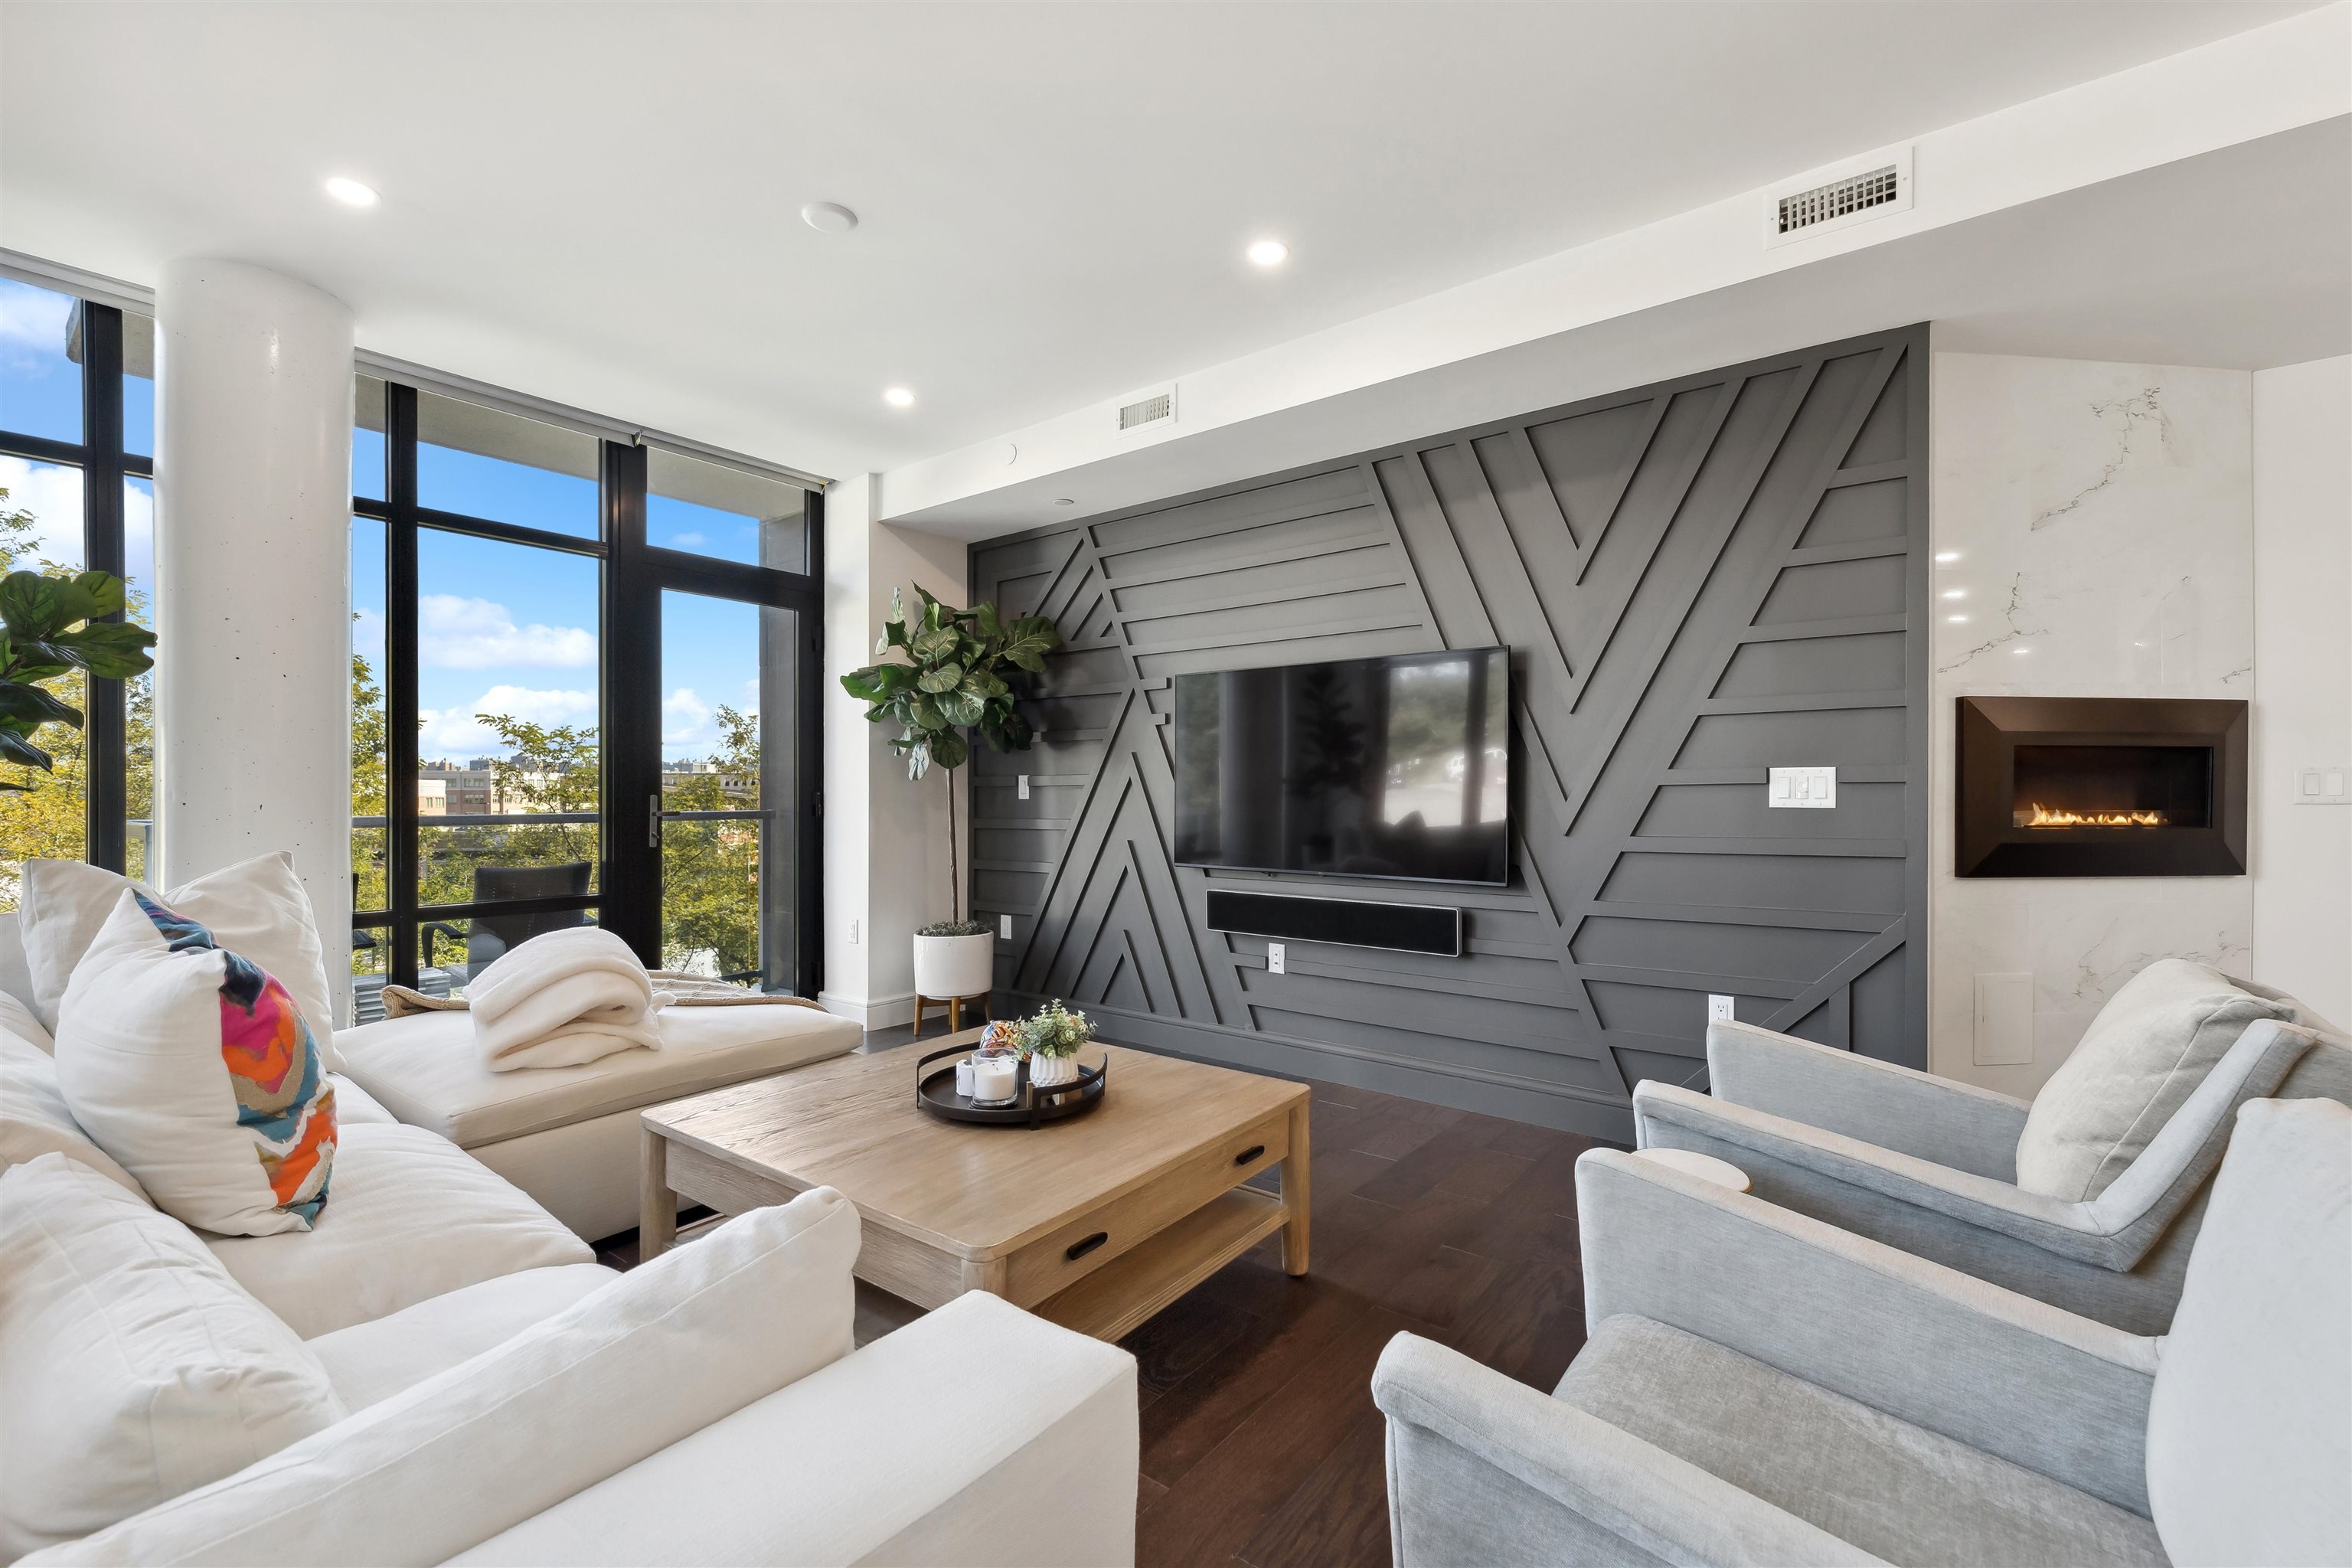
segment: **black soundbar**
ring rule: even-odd
[[[1458,957],[1462,952],[1462,912],[1458,908],[1255,893],[1211,888],[1207,894],[1207,923],[1212,929],[1278,940],[1349,945]]]

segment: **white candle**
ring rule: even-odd
[[[966,1058],[954,1063],[957,1092],[970,1098],[973,1091],[973,1064],[971,1058]]]
[[[1013,1095],[1017,1078],[1017,1059],[1011,1058],[981,1058],[974,1062],[972,1098],[978,1100],[990,1101],[1009,1100]]]

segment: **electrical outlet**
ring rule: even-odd
[[[1013,936],[1013,917],[1009,914],[1001,914],[999,921],[999,934],[1002,939],[1009,940]]]
[[[1834,808],[1836,795],[1835,767],[1774,767],[1768,770],[1768,805],[1777,808]]]
[[[846,939],[849,945],[857,945],[860,941],[860,921],[852,918],[847,923],[847,932]]]
[[[1021,800],[1030,799],[1030,776],[1024,773],[1017,776],[1017,798]]]
[[[1717,1021],[1728,1022],[1735,1021],[1735,997],[1729,994],[1709,994],[1707,1000],[1707,1018],[1710,1023]]]
[[[1286,944],[1281,942],[1269,942],[1267,948],[1267,967],[1269,973],[1278,974],[1286,973]]]

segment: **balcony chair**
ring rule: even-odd
[[[1645,1080],[1633,1092],[1638,1144],[1717,1155],[1748,1174],[1756,1196],[2133,1333],[2166,1332],[2236,1107],[2254,1098],[2352,1100],[2352,1043],[2290,996],[2180,960],[2150,964],[2109,1000],[2074,1052],[2031,1102],[1739,1023],[1711,1024],[1706,1039],[1711,1094]]]
[[[2352,1561],[2352,1110],[2324,1100],[2261,1100],[2242,1107],[2168,1339],[2135,1336],[1634,1155],[1596,1149],[1577,1163],[1588,1340],[1550,1397],[1433,1342],[1401,1333],[1383,1351],[1371,1388],[1386,1418],[1392,1551],[1398,1568],[1461,1564],[2038,1564],[2342,1563]]]
[[[427,967],[432,967],[443,937],[464,942],[465,963],[453,965],[438,965],[447,975],[449,988],[462,988],[467,980],[514,946],[536,935],[590,923],[589,910],[572,910],[471,916],[465,930],[451,922],[436,921],[422,925]],[[576,862],[540,866],[493,867],[478,865],[472,871],[472,900],[475,904],[587,894],[593,869],[593,863]]]

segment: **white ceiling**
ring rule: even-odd
[[[363,347],[833,475],[905,463],[1869,149],[2273,21],[2307,5],[2159,0],[1491,5],[84,5],[14,1],[0,7],[0,246],[142,284],[174,254],[234,256],[311,279],[355,307]],[[848,237],[816,235],[796,218],[810,199],[844,201],[866,219]],[[330,173],[375,184],[383,205],[355,213],[320,195]],[[1244,242],[1271,233],[1294,246],[1294,262],[1269,275],[1241,259]],[[888,384],[917,390],[910,412],[881,405]]]

